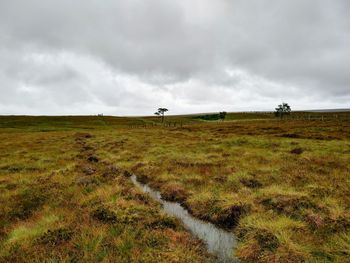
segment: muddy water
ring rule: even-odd
[[[175,202],[169,202],[162,199],[159,192],[154,190],[147,185],[140,183],[135,175],[132,175],[131,179],[134,184],[138,187],[144,192],[149,194],[155,200],[162,204],[164,211],[168,214],[176,217],[181,220],[184,226],[196,237],[202,240],[206,245],[209,252],[217,256],[219,262],[226,263],[234,263],[238,262],[233,255],[233,250],[237,243],[234,235],[231,233],[217,227],[211,223],[205,222],[195,218],[189,214],[187,210],[185,209],[179,204]]]

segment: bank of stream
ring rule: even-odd
[[[209,252],[217,256],[218,262],[227,263],[238,263],[237,259],[233,256],[233,251],[236,246],[237,242],[235,237],[232,233],[219,228],[213,224],[195,218],[184,208],[178,203],[166,201],[162,199],[160,192],[153,189],[149,186],[138,181],[136,176],[132,174],[131,178],[132,182],[140,189],[144,192],[149,194],[153,199],[162,204],[163,210],[168,214],[174,216],[179,219],[188,230],[197,238],[201,239],[206,245]]]

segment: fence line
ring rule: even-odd
[[[183,123],[184,122],[166,122],[162,123],[151,123],[133,124],[127,126],[130,128],[144,128],[161,127],[178,127],[182,128],[184,126]]]
[[[321,122],[329,121],[333,121],[335,120],[339,122],[350,121],[350,113],[348,114],[309,114],[305,113],[299,114],[294,113],[286,115],[281,119],[277,117],[265,119],[260,120],[282,120],[289,121],[287,120],[299,121],[297,120],[304,121],[323,121]],[[162,123],[158,123],[152,122],[148,123],[132,124],[128,125],[129,128],[152,128],[156,127],[163,128],[161,127],[168,128],[182,128],[186,125],[187,126],[191,125],[198,124],[198,122],[185,122],[187,123],[172,121],[166,121]],[[222,121],[216,122],[212,121],[207,123],[220,123],[224,124],[230,122],[230,120],[226,121]],[[254,121],[254,118],[249,120]],[[236,121],[242,120],[241,118]]]
[[[290,120],[308,120],[313,121],[317,120],[322,121],[327,121],[334,120],[343,121],[350,120],[350,114],[325,114],[321,115],[309,114],[301,114],[295,115],[297,114],[292,114],[290,115],[285,115],[283,119]]]

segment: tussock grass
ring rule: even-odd
[[[136,174],[138,178],[159,190],[166,199],[178,201],[197,217],[214,223],[231,231],[239,237],[239,245],[235,253],[242,262],[345,262],[349,258],[350,192],[350,123],[342,120],[313,121],[273,120],[271,116],[258,114],[259,120],[243,121],[243,115],[229,115],[232,120],[225,122],[211,122],[195,120],[190,116],[173,116],[173,121],[183,121],[183,128],[177,127],[130,128],[129,125],[157,122],[158,118],[68,117],[15,117],[6,117],[0,129],[0,203],[0,261],[23,262],[61,261],[152,262],[207,262],[212,259],[206,254],[203,244],[193,239],[181,226],[178,221],[163,214],[159,205],[135,188],[124,174],[125,170]],[[45,221],[52,214],[60,218],[51,222]],[[96,156],[98,162],[88,162],[90,156]]]
[[[92,141],[92,136],[67,130],[63,131],[41,132],[32,127],[19,133],[12,132],[0,132],[0,148],[8,153],[0,164],[0,203],[0,262],[141,262],[165,262],[175,258],[182,262],[202,262],[213,261],[213,257],[207,254],[202,243],[194,239],[183,229],[178,221],[163,214],[159,205],[142,193],[123,175],[123,171],[108,160],[108,156],[103,159],[94,150],[96,146]],[[89,162],[89,156],[97,156],[97,162]],[[92,173],[86,171],[86,167],[92,168]],[[82,178],[88,183],[80,184]]]

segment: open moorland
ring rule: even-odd
[[[231,232],[238,240],[238,246],[231,252],[242,262],[347,262],[350,257],[350,113],[298,113],[281,120],[268,113],[228,113],[224,122],[209,115],[168,116],[162,125],[158,117],[141,117],[127,118],[103,116],[50,117],[0,116],[0,262],[216,262],[215,256],[207,253],[206,244],[192,236],[177,219],[164,213],[161,206],[131,182],[130,175],[135,174],[140,182],[146,183],[161,193],[163,199],[179,203],[195,217]]]

